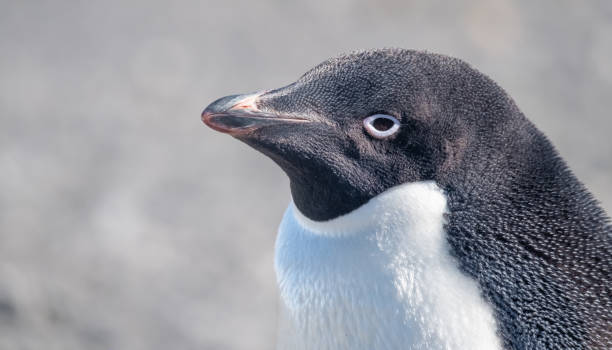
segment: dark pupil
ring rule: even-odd
[[[394,123],[394,121],[390,119],[386,118],[377,118],[372,122],[373,127],[379,131],[384,131],[388,130],[393,127]]]

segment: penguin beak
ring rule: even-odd
[[[254,93],[256,94],[226,96],[215,101],[205,108],[201,116],[202,121],[211,128],[217,131],[235,136],[248,133],[265,126],[278,124],[310,122],[308,119],[294,116],[282,115],[261,111],[257,106],[258,97],[263,93]]]

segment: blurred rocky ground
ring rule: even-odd
[[[522,111],[549,136],[571,167],[610,213],[612,209],[612,115],[612,1],[398,1],[244,1],[0,1],[0,349],[33,349],[273,349],[276,324],[276,293],[272,263],[275,231],[289,197],[287,180],[272,162],[236,141],[203,127],[198,115],[216,97],[285,85],[325,58],[354,49],[382,47],[417,48],[461,57],[492,77],[514,97]]]

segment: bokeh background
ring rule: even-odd
[[[275,231],[290,196],[287,179],[271,161],[231,138],[204,127],[198,115],[216,97],[285,85],[325,58],[354,49],[392,47],[423,49],[461,57],[493,78],[511,94],[525,114],[548,135],[575,172],[610,213],[612,209],[612,117],[612,3],[608,1],[413,1],[399,0],[359,1],[246,1],[0,1],[0,349],[271,349],[275,344],[277,298],[273,269]]]

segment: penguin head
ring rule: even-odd
[[[506,95],[495,83],[460,60],[440,55],[400,49],[387,49],[352,53],[325,61],[305,74],[295,82],[282,88],[245,95],[234,95],[222,98],[209,105],[202,114],[202,120],[211,128],[231,135],[270,157],[289,175],[293,200],[298,209],[310,219],[319,221],[331,219],[352,211],[389,188],[408,182],[434,181],[448,190],[467,170],[462,167],[466,156],[501,147],[509,136],[509,125],[515,125],[521,115]]]

